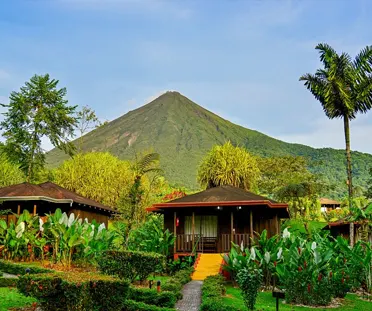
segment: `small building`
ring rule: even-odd
[[[59,208],[68,214],[73,213],[83,219],[87,218],[90,221],[95,220],[99,223],[104,223],[107,227],[109,218],[116,213],[115,210],[97,202],[79,195],[75,193],[50,182],[43,183],[38,185],[27,183],[23,183],[0,188],[0,210],[9,210],[12,212],[3,216],[8,222],[17,220],[15,214],[20,215],[24,210],[28,210],[31,214],[38,215],[43,217],[47,214],[53,214],[56,209]]]
[[[341,203],[335,200],[330,199],[326,198],[321,198],[319,199],[321,206],[321,212],[329,212],[335,209],[340,209],[341,205]]]
[[[330,234],[336,239],[338,235],[348,240],[350,240],[350,226],[351,222],[345,219],[340,220],[328,223],[329,224],[322,229],[325,230],[330,230]],[[357,241],[361,240],[360,233],[361,222],[354,222],[354,243],[359,242]],[[371,244],[372,242],[372,231],[370,231],[368,235],[368,239]]]
[[[250,245],[255,232],[261,233],[265,228],[270,236],[280,234],[281,219],[289,218],[288,205],[258,195],[233,186],[220,186],[164,203],[154,204],[148,211],[163,213],[165,228],[173,232],[176,237],[173,251],[174,255],[185,255],[196,252],[207,253],[224,253],[230,250],[232,242],[246,246]]]

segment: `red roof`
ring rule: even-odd
[[[43,183],[38,185],[32,184],[26,182],[24,183],[18,184],[0,188],[0,200],[7,201],[28,200],[26,199],[35,200],[42,200],[51,201],[57,203],[66,203],[66,201],[71,203],[75,203],[85,205],[89,207],[93,207],[113,213],[115,210],[100,203],[90,199],[86,198],[75,193],[50,182]]]

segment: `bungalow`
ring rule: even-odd
[[[58,208],[68,214],[73,213],[84,219],[85,217],[90,221],[95,220],[99,223],[105,223],[107,228],[109,217],[116,213],[113,209],[90,199],[84,197],[50,182],[43,183],[38,185],[27,183],[23,183],[0,188],[0,210],[9,210],[12,212],[1,217],[6,219],[8,223],[12,220],[15,221],[16,217],[14,214],[20,215],[24,210],[28,210],[31,214],[43,216],[47,214],[52,213]]]
[[[326,198],[320,198],[320,201],[319,199],[321,206],[321,212],[329,212],[335,209],[340,209],[341,203],[335,200],[330,199]]]
[[[197,252],[206,253],[219,253],[228,252],[231,247],[231,242],[248,246],[254,236],[254,232],[262,232],[265,228],[270,236],[280,233],[280,219],[289,218],[288,205],[284,203],[280,203],[262,196],[231,186],[220,186],[164,203],[155,204],[147,211],[160,213],[164,214],[164,226],[176,235],[173,251],[174,255],[185,255]]]

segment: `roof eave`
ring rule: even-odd
[[[58,199],[42,196],[13,196],[11,197],[0,197],[0,201],[46,201],[54,203],[67,204],[73,204],[73,200],[69,199]]]

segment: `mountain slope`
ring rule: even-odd
[[[132,159],[136,151],[151,150],[158,152],[161,156],[161,163],[168,180],[175,184],[193,188],[197,187],[196,178],[198,165],[207,152],[216,144],[222,144],[228,140],[237,145],[244,146],[252,153],[263,156],[300,155],[317,162],[317,166],[313,170],[325,174],[333,182],[337,182],[340,188],[337,192],[344,188],[342,184],[346,179],[344,164],[344,151],[327,148],[323,149],[316,149],[303,145],[286,143],[270,137],[259,132],[236,125],[224,119],[201,107],[177,92],[167,92],[148,104],[130,112],[87,134],[84,138],[84,151],[108,151],[124,159]],[[364,186],[368,177],[368,171],[370,164],[372,167],[372,155],[354,152],[353,156],[355,180],[356,185]],[[56,166],[68,157],[59,150],[54,149],[48,153],[47,159],[50,166]]]

